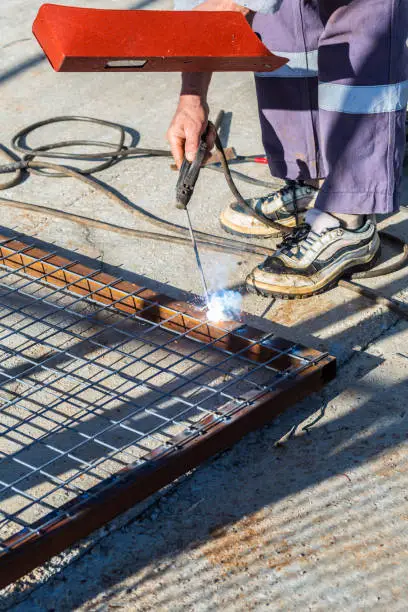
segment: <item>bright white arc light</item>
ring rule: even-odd
[[[242,300],[242,296],[239,292],[233,291],[221,291],[213,294],[209,297],[207,316],[208,320],[213,322],[222,321],[227,321],[239,319],[241,312]]]

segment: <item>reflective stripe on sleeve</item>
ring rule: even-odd
[[[290,61],[286,65],[272,72],[261,72],[255,73],[255,76],[267,78],[305,78],[317,77],[318,71],[317,59],[318,57],[318,50],[306,52],[295,52],[273,51],[274,55],[286,58]]]

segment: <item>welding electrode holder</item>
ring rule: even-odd
[[[184,158],[180,171],[176,187],[176,207],[180,209],[186,209],[189,202],[193,194],[195,185],[197,180],[203,163],[208,150],[208,146],[206,140],[210,127],[210,121],[201,137],[200,144],[195,158],[193,162],[189,162],[186,158]]]

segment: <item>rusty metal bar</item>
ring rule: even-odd
[[[60,287],[70,286],[69,290],[80,295],[113,307],[127,314],[137,314],[148,321],[159,322],[167,329],[204,342],[213,342],[215,346],[235,353],[246,349],[245,354],[251,359],[258,361],[267,361],[273,356],[277,357],[291,345],[289,341],[279,338],[270,338],[267,342],[259,343],[265,333],[238,322],[225,322],[218,324],[207,322],[205,313],[189,304],[171,299],[167,296],[129,282],[116,279],[110,275],[89,268],[81,264],[72,262],[62,257],[50,254],[38,248],[30,246],[16,240],[8,240],[0,234],[0,263],[12,268],[23,269],[25,273],[41,279],[45,282]],[[302,347],[300,356],[311,358],[318,355],[318,351]],[[284,354],[280,367],[286,368],[294,357]]]
[[[12,535],[0,542],[0,588],[4,587],[211,456],[234,443],[251,430],[258,428],[335,377],[335,359],[324,354],[236,323],[217,325],[208,323],[203,312],[142,287],[89,268],[15,239],[0,236],[0,435],[6,442],[16,434],[27,438],[24,448],[0,454],[0,526],[14,525]],[[62,504],[56,496],[62,491],[71,499]],[[35,520],[26,513],[38,509],[42,518]],[[20,500],[18,509],[9,507],[13,496]],[[95,484],[80,484],[82,477]],[[153,424],[143,424],[146,418],[154,419]],[[39,479],[47,490],[38,489]],[[59,461],[69,462],[61,468]]]

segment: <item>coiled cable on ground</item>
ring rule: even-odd
[[[0,203],[31,212],[35,212],[81,224],[85,226],[113,232],[128,237],[136,237],[180,244],[189,244],[188,228],[163,219],[128,201],[95,179],[92,175],[108,168],[123,159],[132,156],[140,157],[144,156],[171,157],[171,151],[138,147],[127,147],[125,143],[126,131],[121,125],[105,120],[79,116],[61,116],[34,123],[16,133],[11,142],[13,154],[3,146],[0,151],[7,163],[0,165],[0,174],[14,173],[13,179],[0,184],[0,190],[6,190],[17,185],[23,180],[24,172],[44,175],[54,178],[71,177],[86,184],[133,214],[136,218],[146,220],[154,226],[171,234],[124,227],[118,225],[44,206],[0,197]],[[357,279],[370,278],[387,275],[400,269],[408,262],[408,245],[399,238],[380,230],[380,238],[389,242],[401,252],[393,263],[374,268],[369,271],[341,279],[339,285],[369,299],[386,306],[403,318],[408,319],[408,307],[393,298],[382,296],[378,291],[370,289],[356,282]],[[118,132],[120,139],[115,147],[111,142],[88,140],[68,140],[55,142],[32,149],[26,145],[28,135],[39,128],[62,122],[82,122],[108,127]],[[220,164],[209,164],[206,168],[223,173],[230,189],[235,198],[248,213],[256,217],[276,231],[282,234],[288,233],[288,228],[276,222],[259,215],[248,205],[235,184],[234,178],[259,186],[273,188],[273,184],[246,175],[230,168],[217,132],[216,147],[220,155]],[[273,254],[273,249],[257,245],[251,245],[239,240],[214,235],[196,230],[197,243],[208,249],[239,254],[247,253],[263,257]],[[103,161],[96,165],[82,169],[52,162],[35,159],[64,159],[76,161]],[[75,146],[93,146],[101,149],[93,153],[72,153],[58,149],[74,147]],[[222,110],[214,122],[217,131],[224,117]],[[238,156],[238,161],[251,161],[254,156]],[[14,152],[21,153],[20,158]]]

